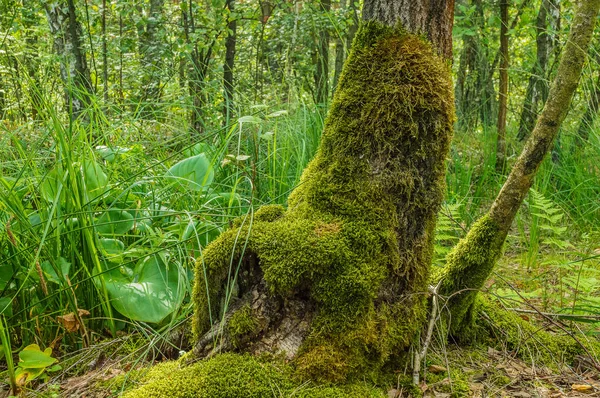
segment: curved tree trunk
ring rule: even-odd
[[[498,92],[499,102],[497,129],[496,162],[496,172],[501,173],[504,169],[505,165],[506,147],[506,131],[508,99],[508,69],[509,65],[508,32],[508,8],[509,4],[508,0],[500,0],[501,31],[500,36],[500,50],[501,58],[500,69],[499,94]]]
[[[451,332],[466,335],[476,309],[476,295],[490,275],[500,255],[506,237],[519,208],[533,183],[534,178],[544,158],[550,150],[569,109],[570,103],[578,84],[600,6],[600,0],[584,0],[579,3],[568,39],[561,58],[556,77],[550,90],[547,102],[520,156],[488,213],[477,222],[447,257],[447,267],[438,277],[441,281],[440,293],[451,297],[448,307],[450,311]]]
[[[353,376],[374,372],[393,361],[407,361],[409,348],[422,328],[427,314],[427,295],[436,216],[444,195],[445,159],[448,153],[455,118],[449,64],[454,0],[387,1],[375,0],[365,2],[364,18],[341,76],[326,123],[318,153],[304,172],[301,184],[290,196],[288,207],[267,206],[241,220],[206,248],[197,266],[194,297],[196,308],[194,327],[197,340],[196,354],[205,356],[228,350],[280,353],[292,360],[300,376],[319,381],[341,381]]]

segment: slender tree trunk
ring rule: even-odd
[[[227,0],[227,7],[230,13],[228,25],[228,32],[225,44],[225,62],[223,67],[224,71],[223,79],[224,89],[224,108],[223,112],[224,120],[224,124],[227,125],[234,114],[234,104],[233,100],[234,90],[234,67],[236,48],[236,39],[237,19],[232,15],[235,7],[235,0]]]
[[[353,0],[349,0],[350,3],[349,6],[351,13],[352,18],[352,22],[349,28],[346,42],[347,54],[349,53],[352,46],[353,41],[359,26],[359,13],[356,6],[356,2]]]
[[[212,57],[213,48],[215,44],[214,40],[206,46],[201,47],[198,38],[195,37],[196,29],[196,25],[194,15],[194,5],[192,0],[190,0],[182,10],[182,20],[183,30],[186,42],[192,49],[189,54],[188,80],[189,92],[192,102],[192,106],[190,114],[190,120],[191,134],[194,139],[198,138],[204,131],[205,127],[204,114],[207,100],[206,93],[204,89],[205,79],[208,69],[209,63]]]
[[[335,43],[335,59],[334,74],[332,86],[333,92],[336,89],[343,66],[346,56],[346,50],[344,46],[344,38],[341,31],[337,33]],[[346,0],[340,0],[340,10],[344,16],[347,7]]]
[[[500,36],[501,59],[500,70],[499,97],[499,104],[497,128],[496,166],[496,171],[502,173],[505,167],[506,147],[506,126],[507,110],[508,88],[508,72],[509,62],[508,39],[508,10],[509,4],[508,0],[500,0],[501,31]]]
[[[329,93],[329,31],[328,27],[321,26],[317,42],[315,56],[315,72],[314,76],[315,84],[315,101],[319,104],[327,104]],[[329,13],[331,9],[331,0],[320,0],[321,13]]]
[[[120,10],[119,15],[119,89],[119,101],[122,106],[124,102],[124,97],[123,74],[123,42],[122,44],[123,36],[123,19]]]
[[[93,91],[85,52],[82,46],[82,29],[76,15],[74,0],[69,0],[65,2],[45,3],[45,9],[51,31],[54,37],[54,49],[60,58],[61,77],[65,85],[65,95],[67,106],[75,117],[79,116],[90,103],[90,95]]]
[[[6,103],[6,96],[5,96],[7,89],[6,91],[6,86],[4,81],[0,75],[0,120],[4,120],[5,119],[6,109],[7,108]]]
[[[493,100],[487,94],[488,81],[485,77],[489,75],[488,49],[482,43],[481,32],[478,31],[476,35],[463,35],[463,46],[459,61],[455,91],[456,108],[459,131],[474,131],[481,115],[482,121],[487,119],[492,111]],[[469,4],[475,7],[476,11],[472,17],[472,24],[481,30],[486,26],[483,17],[483,9],[480,1],[472,0]]]
[[[490,275],[501,253],[502,247],[512,223],[524,199],[533,183],[534,178],[542,162],[552,147],[560,127],[568,112],[570,103],[578,84],[600,7],[600,0],[583,0],[578,4],[569,36],[561,56],[557,74],[550,89],[548,99],[522,152],[487,214],[475,223],[465,238],[461,240],[448,256],[446,269],[439,277],[442,282],[440,293],[452,297],[448,304],[451,315],[452,332],[458,335],[468,328],[476,310],[475,297]]]
[[[558,5],[557,0],[543,0],[539,10],[536,22],[536,43],[537,47],[536,56],[536,60],[532,68],[522,109],[517,137],[520,140],[525,140],[533,128],[539,112],[539,110],[547,98],[549,89],[548,78],[548,64],[556,43],[555,31],[557,15]]]
[[[103,98],[105,103],[108,103],[109,95],[108,66],[108,60],[106,24],[107,6],[106,0],[102,0],[101,28],[102,44],[102,57],[103,63],[102,67],[103,81]]]
[[[139,26],[139,49],[142,56],[142,64],[143,72],[141,82],[141,87],[140,100],[142,101],[143,117],[147,118],[156,116],[155,114],[156,106],[160,100],[162,65],[162,51],[163,45],[157,35],[162,26],[162,17],[164,5],[164,0],[150,0],[150,5],[147,20],[145,24]]]

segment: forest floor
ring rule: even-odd
[[[563,367],[561,372],[556,371],[526,363],[510,352],[498,350],[491,347],[465,348],[450,346],[444,353],[432,353],[426,376],[427,381],[420,384],[425,397],[508,397],[531,398],[590,397],[600,397],[600,373],[587,366],[584,358],[574,367]],[[123,383],[133,366],[117,359],[103,361],[97,368],[76,377],[72,377],[43,386],[38,392],[33,391],[26,396],[76,398],[80,397],[93,398],[119,397]],[[401,389],[392,388],[388,392],[388,398],[397,398],[406,396]],[[0,397],[9,397],[5,391]],[[145,364],[138,370],[143,371]]]

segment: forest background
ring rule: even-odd
[[[63,373],[78,373],[80,364],[97,358],[99,344],[109,355],[126,347],[130,358],[175,357],[190,346],[184,329],[192,309],[190,298],[193,264],[203,248],[235,219],[266,203],[283,204],[316,150],[326,113],[357,28],[361,5],[344,0],[240,2],[235,0],[204,2],[178,0],[122,1],[1,1],[0,6],[0,295],[2,357],[33,350],[48,358],[46,367],[5,366],[26,387],[59,371],[53,358],[59,358]],[[444,264],[444,256],[494,199],[544,104],[573,15],[573,2],[553,0],[492,1],[467,0],[457,2],[454,29],[454,74],[457,120],[448,166],[446,199],[437,226],[436,265]],[[596,117],[600,104],[600,64],[597,29],[582,80],[551,156],[545,162],[510,234],[502,264],[485,289],[527,317],[534,307],[593,337],[600,321],[600,169],[600,142]]]

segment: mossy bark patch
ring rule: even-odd
[[[314,312],[307,335],[297,353],[297,370],[307,377],[338,381],[377,370],[392,357],[404,353],[421,327],[426,313],[426,296],[432,252],[432,241],[436,215],[443,197],[445,164],[454,122],[453,98],[449,67],[422,37],[375,22],[367,22],[361,27],[344,70],[327,120],[318,152],[303,174],[300,185],[290,196],[287,209],[270,205],[237,222],[206,249],[197,266],[194,299],[196,304],[195,331],[199,339],[223,315],[221,302],[241,297],[254,287],[248,281],[265,280],[269,298],[280,309],[293,299],[310,302]],[[270,328],[277,328],[280,320],[262,325],[256,336],[265,336]]]

